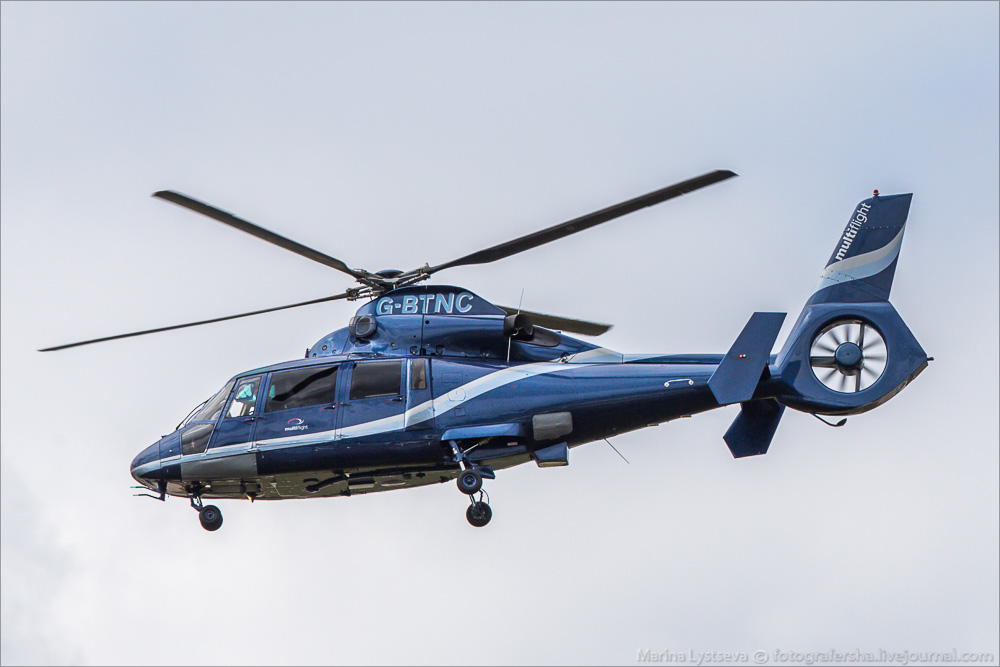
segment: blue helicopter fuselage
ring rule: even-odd
[[[452,444],[475,464],[500,469],[534,460],[540,467],[566,465],[571,447],[719,407],[708,383],[724,355],[624,355],[539,327],[520,339],[505,328],[506,312],[465,289],[423,285],[394,290],[360,308],[350,326],[327,335],[308,350],[305,358],[240,373],[168,435],[139,454],[132,463],[132,475],[145,486],[183,497],[195,492],[206,498],[245,497],[273,499],[347,495],[444,482],[461,472]]]

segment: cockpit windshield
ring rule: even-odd
[[[177,426],[174,430],[179,430],[185,426],[192,421],[194,416],[203,408],[208,401],[204,401],[197,405]]]
[[[178,428],[185,426],[190,423],[196,421],[205,421],[216,422],[219,417],[233,387],[234,382],[230,380],[222,389],[209,399],[198,406],[182,421]]]

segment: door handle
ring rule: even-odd
[[[255,421],[255,417],[248,417],[243,420],[245,424],[246,423],[250,423],[254,421]]]
[[[330,406],[326,406],[323,408],[321,409],[330,410],[334,410],[336,409],[336,405],[328,405]]]
[[[404,399],[400,396],[390,399],[393,402],[400,402]]]

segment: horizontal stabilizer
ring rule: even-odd
[[[724,440],[735,458],[765,454],[774,435],[785,407],[772,398],[766,400],[743,403],[739,414],[724,436]]]
[[[720,405],[749,401],[752,397],[769,360],[770,353],[785,317],[785,313],[766,313],[758,312],[753,314],[733,345],[708,382],[709,387]]]

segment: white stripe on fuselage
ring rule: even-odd
[[[539,375],[569,370],[588,364],[588,359],[600,360],[609,358],[609,350],[599,348],[574,355],[571,363],[555,362],[542,362],[505,368],[483,376],[458,387],[447,393],[413,407],[400,414],[356,425],[341,427],[337,439],[349,439],[402,430],[406,426],[410,426],[426,421],[443,414],[483,394],[511,383]],[[334,430],[317,433],[255,441],[255,447],[264,450],[331,441]]]
[[[605,348],[595,348],[567,357],[563,361],[534,363],[500,369],[464,384],[441,396],[413,407],[403,413],[369,422],[341,428],[339,434],[333,429],[314,433],[255,441],[250,449],[272,450],[330,442],[334,440],[350,439],[402,430],[406,427],[426,421],[460,406],[481,395],[512,383],[540,375],[597,365],[621,364],[626,359],[621,354]],[[174,457],[161,461],[155,461],[136,468],[133,472],[139,475],[169,463],[188,462],[246,452],[249,441],[209,449],[205,452]],[[629,355],[628,362],[663,355],[649,354],[645,355]]]

